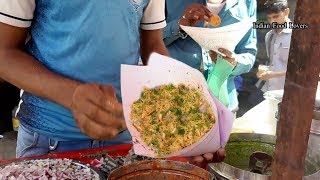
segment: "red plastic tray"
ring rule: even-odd
[[[49,154],[38,156],[21,158],[5,160],[0,160],[0,164],[3,163],[8,163],[12,162],[26,159],[45,158],[66,158],[71,159],[78,160],[84,163],[90,164],[91,165],[95,165],[94,161],[93,160],[100,156],[104,154],[107,154],[113,157],[115,157],[122,156],[122,157],[126,156],[132,147],[132,144],[121,144],[123,145],[107,146],[108,147],[90,149],[75,151],[66,152]],[[177,157],[173,157],[168,159],[182,162],[187,162],[186,158]]]

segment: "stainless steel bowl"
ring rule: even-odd
[[[230,158],[230,154],[234,160],[233,162],[227,159],[224,162],[211,164],[209,166],[209,171],[215,174],[218,179],[233,179],[256,180],[269,180],[271,176],[271,163],[275,145],[276,141],[276,137],[271,135],[256,134],[250,133],[236,133],[231,135],[229,141],[226,147],[226,156]],[[304,179],[309,180],[320,180],[320,139],[319,135],[311,133],[309,139],[308,150],[306,158],[305,175]],[[232,144],[237,145],[233,147],[241,147],[242,144],[245,148],[228,149]]]

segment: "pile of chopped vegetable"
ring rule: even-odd
[[[10,164],[0,169],[0,180],[8,180],[6,179],[13,180],[28,179],[51,180],[65,179],[74,180],[96,180],[100,179],[99,174],[98,174],[90,168],[86,166],[78,164],[69,159],[41,159],[37,160],[28,160]]]
[[[182,84],[175,86],[171,84],[169,85],[164,85],[151,89],[145,88],[142,93],[140,99],[133,103],[131,107],[131,117],[134,126],[140,133],[142,140],[149,146],[154,149],[158,156],[162,157],[182,149],[195,143],[211,130],[215,123],[215,117],[211,107],[199,89],[190,88]]]

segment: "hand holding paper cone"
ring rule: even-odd
[[[231,130],[233,118],[233,114],[211,95],[206,83],[206,81],[200,72],[180,62],[174,60],[170,58],[155,54],[150,57],[149,66],[141,67],[136,66],[122,65],[121,70],[121,79],[122,85],[121,85],[124,113],[127,126],[133,138],[134,150],[136,154],[152,157],[158,157],[156,151],[143,140],[139,131],[135,127],[131,118],[132,109],[131,108],[132,104],[141,97],[141,93],[145,87],[154,88],[158,86],[171,84],[175,85],[182,84],[199,89],[203,94],[203,95],[208,102],[216,119],[215,125],[201,138],[196,142],[189,146],[169,154],[164,157],[171,157],[175,156],[186,157],[197,156],[202,154],[215,152],[220,148],[224,146],[228,139]],[[157,75],[161,73],[161,77]]]

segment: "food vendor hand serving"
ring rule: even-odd
[[[223,59],[227,61],[235,67],[237,65],[237,61],[235,60],[234,53],[224,48],[219,48],[218,50],[225,55],[223,58]],[[212,60],[212,61],[216,63],[217,57],[217,53],[213,51],[209,51],[209,54]]]
[[[225,152],[224,148],[221,148],[214,153],[207,153],[201,156],[190,157],[192,158],[189,159],[190,162],[199,166],[205,168],[208,163],[214,163],[221,162],[224,160],[225,156]],[[219,48],[219,52],[223,53],[225,55],[223,58],[223,60],[227,61],[231,64],[233,68],[237,65],[237,61],[235,59],[234,54],[230,51],[224,48]],[[212,60],[212,61],[216,63],[217,59],[217,53],[213,51],[209,51],[209,54]]]
[[[183,15],[179,21],[179,25],[190,26],[194,26],[200,22],[204,20],[206,21],[210,21],[210,18],[212,14],[207,8],[206,6],[199,4],[191,4],[185,10]]]
[[[213,15],[207,7],[203,5],[199,4],[190,4],[186,9],[183,16],[182,17],[179,22],[179,25],[192,26],[194,26],[203,20],[208,22]],[[189,162],[190,162],[199,166],[204,167],[209,163],[214,162],[222,162],[225,156],[225,152],[223,148],[221,148],[217,151],[212,153],[207,153],[203,155],[192,157],[189,158]],[[227,56],[223,58],[234,66],[236,66],[236,62],[233,56],[232,57],[233,53],[228,50],[221,48],[220,47],[219,51]],[[215,59],[216,57],[218,55],[215,55]]]
[[[94,139],[103,140],[109,139],[117,137],[118,132],[126,129],[125,121],[124,120],[122,106],[117,100],[114,88],[110,86],[108,86],[97,84],[79,84],[75,90],[72,98],[72,102],[70,108],[75,119],[77,125],[83,133]]]
[[[214,153],[207,153],[201,156],[197,156],[189,158],[189,162],[201,167],[206,168],[207,164],[210,163],[215,163],[222,162],[224,160],[225,156],[225,152],[224,148],[221,148]]]

